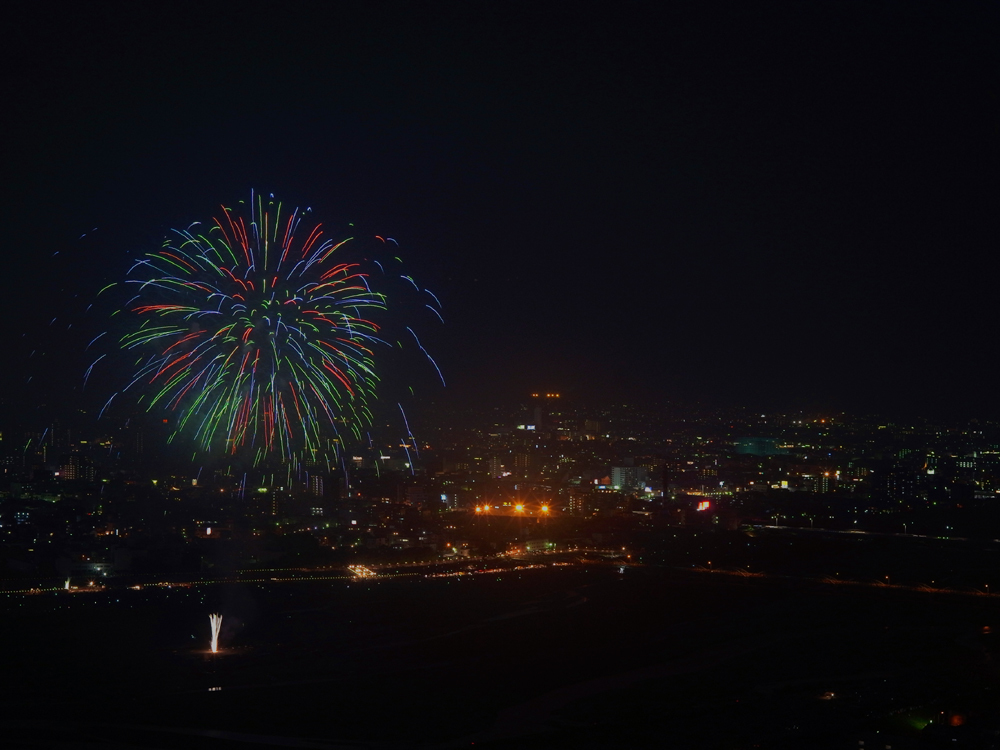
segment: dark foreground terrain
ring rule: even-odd
[[[870,747],[990,747],[999,707],[994,632],[1000,625],[1000,606],[994,597],[640,567],[579,563],[461,576],[225,584],[3,597],[2,746],[21,748],[467,747],[486,748],[857,748],[860,739]],[[223,613],[222,653],[206,654],[209,613]]]

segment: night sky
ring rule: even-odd
[[[443,303],[447,325],[425,327],[422,338],[446,374],[448,390],[427,393],[454,405],[514,397],[535,388],[557,389],[589,399],[688,399],[753,406],[1000,416],[996,384],[997,300],[998,48],[1000,9],[995,3],[866,2],[689,4],[633,3],[232,3],[28,4],[6,18],[0,75],[0,131],[3,135],[4,401],[9,414],[29,412],[41,403],[92,407],[97,396],[80,395],[84,347],[103,322],[80,314],[103,283],[123,277],[134,257],[157,245],[167,229],[202,219],[256,190],[312,209],[330,227],[358,226],[399,240],[409,268]]]

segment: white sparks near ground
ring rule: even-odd
[[[220,614],[211,614],[209,618],[210,619],[212,635],[211,638],[211,651],[215,654],[218,650],[218,641],[219,633],[221,629],[222,617]]]

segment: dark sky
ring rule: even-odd
[[[682,398],[752,405],[1000,415],[995,361],[997,260],[998,6],[994,3],[865,2],[826,3],[303,3],[161,3],[33,5],[6,19],[0,88],[3,143],[6,399],[19,408],[79,393],[81,350],[101,322],[76,318],[88,299],[171,227],[202,219],[256,189],[307,206],[332,226],[353,221],[399,239],[411,271],[441,297],[448,325],[424,335],[449,382],[447,399],[462,403],[550,387],[585,396]]]

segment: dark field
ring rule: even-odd
[[[573,565],[460,577],[245,584],[5,597],[2,701],[4,747],[200,748],[205,747],[750,748],[853,748],[870,735],[869,747],[924,747],[934,729],[919,731],[932,716],[946,724],[949,710],[966,723],[941,739],[950,747],[987,747],[997,670],[991,633],[1000,623],[996,598],[676,571],[663,568]],[[223,613],[222,654],[207,655],[208,614]]]

